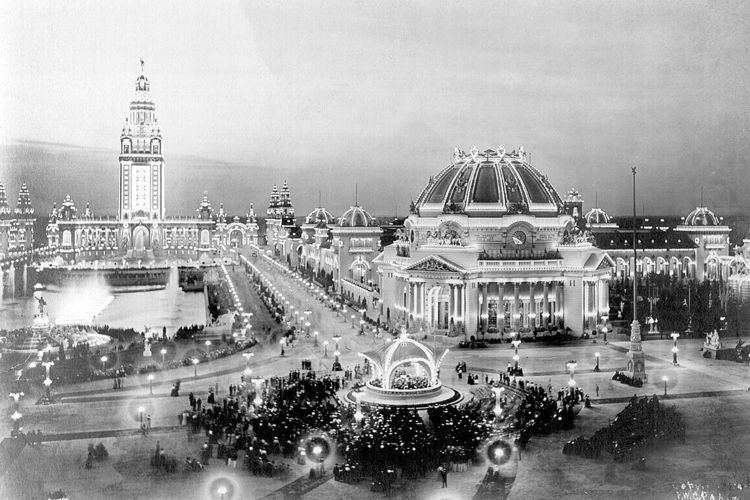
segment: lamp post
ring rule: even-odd
[[[511,340],[515,350],[513,358],[515,364],[514,366],[514,370],[518,370],[520,358],[518,351],[519,345],[521,344],[521,340],[517,339]]]
[[[664,382],[664,396],[667,396],[667,386],[668,378],[667,376],[663,376],[662,379]]]
[[[675,332],[670,335],[673,339],[673,346],[671,350],[673,354],[673,364],[676,365],[678,364],[678,360],[677,355],[678,351],[677,344],[677,339],[679,338],[680,334]]]
[[[264,379],[259,377],[251,379],[255,387],[256,396],[253,401],[257,408],[259,406],[262,404],[262,399],[261,395],[262,391],[262,386]]]
[[[495,396],[495,405],[493,409],[493,412],[496,418],[495,422],[499,424],[503,412],[500,401],[501,396],[504,391],[504,388],[493,387],[492,390]]]
[[[222,486],[218,488],[217,493],[220,495],[221,499],[222,500],[226,499],[225,498],[225,494],[227,493],[227,488],[223,486]]]
[[[334,335],[332,338],[332,339],[335,343],[335,350],[339,351],[339,343],[342,337],[339,335]]]
[[[165,362],[165,356],[167,352],[168,351],[164,348],[162,348],[160,352],[162,357],[162,364],[166,363]]]
[[[108,360],[107,356],[102,356],[100,359],[102,366],[102,371],[106,370],[105,369],[105,365]]]
[[[574,378],[574,374],[576,366],[577,366],[577,362],[573,361],[571,361],[566,364],[570,374],[570,378],[568,382],[568,384],[570,388],[570,393],[572,397],[574,394],[574,388],[576,384],[576,382]]]
[[[46,370],[46,377],[43,383],[46,387],[46,394],[48,398],[50,397],[50,393],[49,392],[52,381],[50,377],[50,370],[51,366],[54,366],[54,362],[50,361],[47,361],[42,363]]]
[[[139,407],[138,410],[139,411],[140,423],[141,429],[143,426],[143,414],[145,410],[143,407]]]
[[[149,382],[149,389],[150,395],[153,395],[153,392],[152,383],[154,379],[154,375],[153,374],[149,374],[147,378],[148,378]]]
[[[318,331],[314,331],[313,333],[314,339],[314,347],[318,347],[318,337],[319,333]]]
[[[335,352],[334,350],[334,361],[335,363],[339,363],[339,361],[340,351],[336,350]]]
[[[245,352],[247,353],[242,353],[242,355],[246,360],[246,368],[250,369],[249,362],[250,364],[250,359],[254,357],[254,353],[252,352]]]
[[[211,342],[210,340],[206,340],[205,343],[207,354],[210,350]]]
[[[192,362],[194,366],[194,377],[198,378],[197,377],[197,366],[199,362],[200,361],[196,358],[194,358],[193,357]]]
[[[19,401],[22,396],[24,396],[24,392],[11,392],[10,394],[9,392],[9,397],[13,398],[14,402],[14,409],[17,411],[19,407]]]
[[[323,357],[326,358],[327,358],[328,354],[328,347],[329,343],[327,340],[323,342],[324,348],[324,353]]]
[[[352,329],[355,329],[355,322],[356,316],[357,315],[353,314],[350,316],[352,323]]]
[[[595,372],[599,372],[600,370],[600,364],[599,366],[600,358],[600,353],[598,352],[595,353],[596,361],[596,365],[594,369]]]
[[[19,421],[22,416],[22,414],[16,410],[11,416],[10,418],[12,419],[13,423],[12,436],[16,436],[19,430]]]
[[[356,402],[356,410],[354,414],[354,418],[357,424],[358,424],[362,421],[363,415],[361,411],[361,399],[362,395],[361,391],[356,391],[355,390],[354,395]]]

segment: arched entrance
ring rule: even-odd
[[[149,246],[149,233],[148,229],[144,226],[138,226],[133,229],[132,239],[133,245],[133,250],[136,252],[144,252]]]
[[[231,248],[240,248],[244,246],[244,235],[242,231],[236,229],[230,231],[229,236],[229,243]]]

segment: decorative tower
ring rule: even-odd
[[[24,182],[19,191],[18,200],[15,212],[14,228],[16,235],[16,243],[15,244],[17,249],[29,249],[33,248],[33,236],[34,224],[36,220],[34,213],[34,209],[31,203],[31,197],[27,186]]]
[[[245,224],[246,228],[246,241],[253,245],[259,245],[258,236],[258,231],[259,227],[257,223],[257,217],[254,208],[253,204],[251,202],[250,208],[246,216],[246,220]]]
[[[121,135],[119,207],[119,218],[124,221],[142,221],[146,220],[161,221],[165,214],[164,185],[163,181],[164,167],[164,159],[162,155],[162,137],[155,113],[155,105],[150,94],[150,84],[143,70],[143,61],[141,61],[141,71],[135,82],[135,93],[130,104],[130,112],[123,127]]]
[[[278,209],[279,205],[279,196],[278,189],[276,184],[274,184],[272,190],[269,200],[269,204],[267,209],[267,213],[266,215],[267,219],[276,219],[280,218]]]
[[[290,191],[286,180],[285,179],[280,194],[279,205],[282,222],[282,226],[294,227],[295,223],[294,208],[291,199]]]
[[[582,228],[585,223],[583,209],[583,205],[584,201],[581,195],[576,188],[570,188],[563,203],[563,209],[566,214],[571,216],[575,219],[576,225]]]
[[[0,181],[0,258],[3,258],[7,253],[9,249],[9,240],[11,228],[11,209],[8,203],[4,185]]]

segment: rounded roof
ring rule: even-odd
[[[430,178],[429,182],[420,195],[415,206],[417,213],[421,216],[434,216],[444,213],[464,213],[469,216],[501,216],[506,214],[527,213],[538,215],[557,215],[562,213],[562,202],[561,198],[546,176],[530,165],[523,148],[507,153],[501,145],[497,150],[488,149],[480,153],[475,146],[468,155],[456,147],[453,163]]]
[[[375,221],[373,217],[359,205],[351,206],[339,219],[338,226],[341,227],[371,227],[375,226]]]
[[[706,207],[697,207],[686,216],[683,224],[687,226],[717,226],[721,225],[718,217],[710,210]]]
[[[335,217],[323,207],[317,207],[306,216],[305,221],[307,224],[324,225],[335,224]]]
[[[584,217],[587,225],[596,224],[606,224],[611,222],[611,218],[603,209],[599,208],[594,208],[587,212]]]

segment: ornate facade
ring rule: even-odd
[[[257,242],[258,228],[252,208],[243,221],[236,216],[229,224],[222,205],[215,213],[205,192],[193,217],[167,217],[165,213],[165,162],[162,149],[162,133],[156,117],[156,108],[150,93],[150,84],[142,67],[135,83],[135,91],[120,136],[118,213],[116,217],[96,217],[89,203],[81,213],[68,194],[59,209],[54,205],[50,215],[47,232],[49,244],[56,249],[57,261],[65,264],[83,261],[106,259],[117,260],[123,259],[142,262],[173,258],[206,262],[220,245],[239,246]]]
[[[563,325],[579,335],[599,327],[609,314],[609,282],[614,264],[604,252],[593,245],[589,234],[578,231],[574,218],[546,176],[531,166],[523,148],[508,153],[502,146],[495,150],[479,151],[475,148],[468,154],[456,149],[453,162],[431,178],[411,210],[397,241],[390,245],[374,260],[380,283],[379,317],[388,323],[433,331],[470,334],[519,331]]]
[[[20,187],[16,207],[13,211],[8,202],[4,185],[0,181],[0,261],[16,253],[31,250],[34,244],[34,236],[33,229],[36,218],[32,204],[29,191],[25,183]]]

